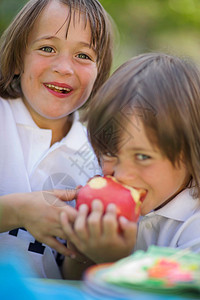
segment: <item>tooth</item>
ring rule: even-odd
[[[50,84],[46,84],[46,86],[52,89],[54,89],[58,91],[63,91],[70,92],[70,89],[68,88],[62,87],[64,88],[60,87]]]

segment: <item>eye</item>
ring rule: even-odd
[[[40,50],[48,53],[55,53],[54,49],[53,48],[49,46],[45,46],[45,47],[40,48]]]
[[[140,161],[145,161],[149,159],[151,159],[151,157],[147,155],[143,154],[137,154],[135,155],[137,160]]]
[[[76,56],[81,59],[86,59],[91,60],[91,58],[87,55],[83,53],[81,53]]]
[[[104,156],[109,157],[113,157],[114,156],[111,152],[107,152],[103,154]]]
[[[108,153],[104,153],[102,156],[102,160],[107,161],[114,161],[112,160],[116,159],[116,155],[115,157],[112,153],[106,152]]]

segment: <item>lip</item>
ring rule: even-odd
[[[148,192],[146,191],[148,190],[142,189],[138,189],[140,192],[140,202],[143,203],[146,197]]]
[[[48,91],[49,92],[53,95],[59,98],[65,98],[72,94],[73,90],[74,89],[70,86],[64,83],[52,82],[47,82],[43,83],[43,85]],[[49,87],[50,85],[55,86],[59,88],[67,89],[70,90],[70,91],[66,93],[62,93],[52,89]]]

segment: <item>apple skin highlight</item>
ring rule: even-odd
[[[104,213],[107,206],[110,202],[111,203],[115,204],[117,208],[117,217],[122,216],[126,217],[128,220],[132,221],[137,222],[140,215],[140,207],[142,202],[140,201],[144,196],[144,191],[140,190],[124,185],[119,182],[112,176],[98,176],[90,179],[86,185],[79,190],[77,197],[76,208],[78,209],[81,204],[87,204],[89,207],[89,213],[91,210],[91,204],[94,199],[100,200],[103,204],[104,208]]]

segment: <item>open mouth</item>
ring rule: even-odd
[[[64,94],[68,94],[71,90],[71,89],[63,87],[56,86],[51,84],[45,84],[46,87],[58,93]]]

